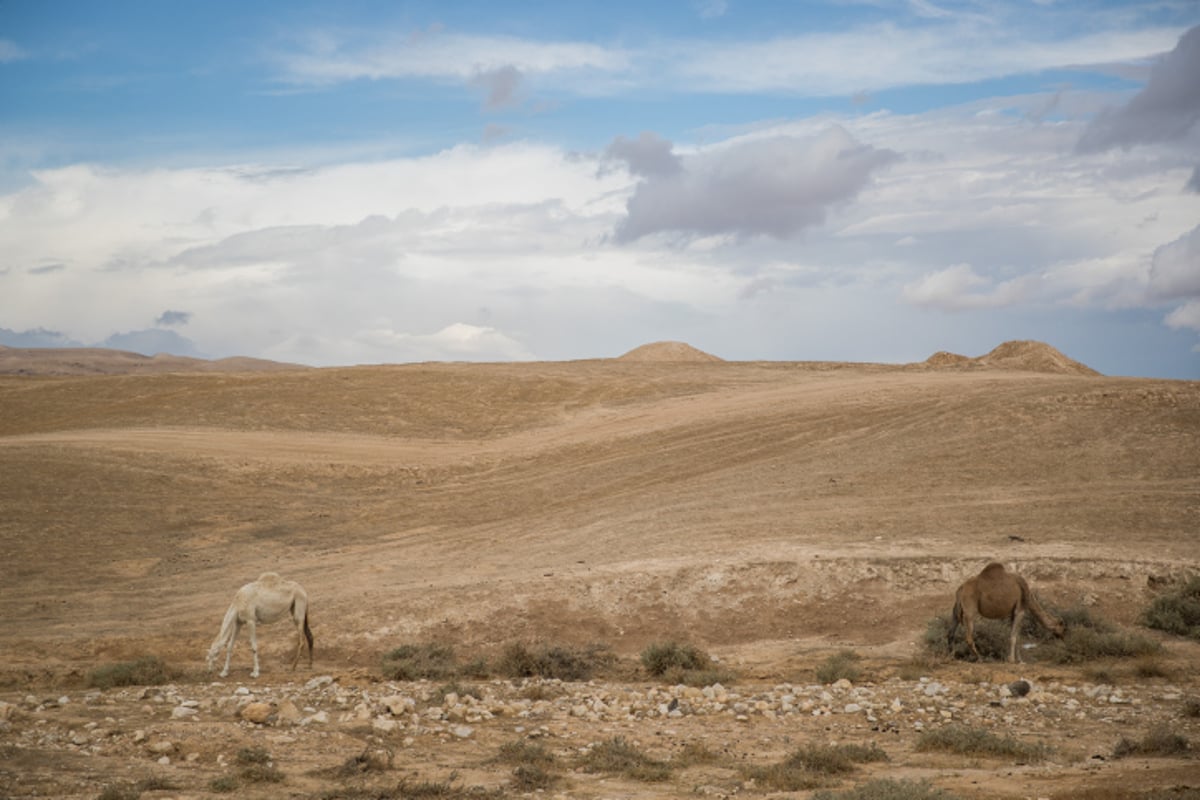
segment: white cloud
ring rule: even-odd
[[[816,96],[839,96],[906,86],[968,83],[1047,70],[1137,63],[1173,48],[1183,32],[1182,28],[1133,25],[1122,16],[1103,15],[1091,30],[1046,34],[1033,22],[1010,27],[980,14],[950,14],[934,4],[920,1],[915,7],[925,22],[910,24],[881,23],[838,30],[781,35],[769,40],[656,39],[644,43],[598,44],[588,41],[551,41],[439,31],[411,33],[363,31],[352,34],[308,33],[272,54],[285,82],[300,85],[325,85],[363,79],[427,79],[466,83],[507,69],[565,92],[587,94],[663,88],[686,93],[779,93]]]
[[[1189,329],[1200,333],[1200,300],[1192,300],[1169,313],[1165,319],[1165,324],[1174,329]],[[1200,352],[1200,342],[1195,349]]]
[[[935,272],[925,274],[918,280],[905,286],[902,291],[902,297],[908,302],[918,306],[931,307],[949,311],[961,311],[1012,306],[1029,298],[1032,286],[1040,281],[1037,276],[1029,275],[996,284],[988,277],[977,274],[969,264],[960,264]]]
[[[275,52],[274,58],[283,70],[283,78],[291,83],[323,85],[362,79],[418,78],[469,81],[480,75],[508,69],[534,76],[565,72],[574,73],[592,71],[608,73],[621,72],[628,68],[629,58],[620,48],[608,48],[584,42],[538,41],[509,37],[431,31],[409,34],[364,32],[352,37],[325,32],[311,33],[301,38],[292,49]]]

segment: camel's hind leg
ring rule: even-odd
[[[982,659],[976,646],[974,638],[974,616],[968,613],[964,613],[963,625],[965,634],[965,640],[974,656],[976,661],[981,661]]]
[[[256,625],[253,619],[249,619],[246,624],[253,656],[253,670],[251,674],[251,678],[258,678],[260,674],[260,669],[256,633]]]
[[[228,676],[232,654],[234,647],[241,625],[240,621],[235,619],[233,628],[230,636],[226,644],[226,657],[224,667],[218,676],[223,678]]]

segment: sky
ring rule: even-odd
[[[976,357],[1014,338],[1040,340],[1106,374],[1200,380],[1200,2],[1067,0],[680,0],[676,2],[243,2],[0,0],[0,346],[94,346],[212,358],[247,356],[319,366],[434,361],[563,360],[614,357],[650,341],[682,341],[727,360],[914,362],[943,350]]]

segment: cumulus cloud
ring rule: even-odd
[[[1200,118],[1200,56],[1200,25],[1190,29],[1181,37],[1175,48],[1154,65],[1145,87],[1124,106],[1103,112],[1092,121],[1079,140],[1077,147],[1082,152],[1100,151],[1114,147],[1129,147],[1140,144],[1180,140],[1186,136]]]
[[[1188,329],[1200,332],[1200,300],[1193,300],[1174,310],[1168,314],[1164,320],[1168,327],[1175,329]],[[1200,344],[1195,348],[1200,352]]]
[[[960,264],[939,271],[927,273],[918,280],[906,285],[902,291],[902,298],[910,304],[950,311],[962,311],[1004,307],[1013,305],[1028,297],[1031,283],[1038,280],[1030,275],[996,284],[989,278],[979,274],[968,264]]]
[[[744,237],[761,235],[784,239],[823,222],[830,209],[854,198],[869,182],[875,171],[899,159],[897,153],[859,143],[838,125],[810,138],[784,136],[747,140],[680,158],[678,170],[671,171],[662,151],[645,145],[659,143],[639,138],[643,145],[616,147],[634,168],[627,153],[657,152],[656,157],[637,160],[643,178],[627,203],[627,217],[617,225],[616,240],[627,243],[655,233],[673,233],[691,237],[726,235]]]
[[[1151,294],[1156,298],[1173,300],[1192,298],[1200,298],[1200,225],[1172,242],[1156,249],[1152,257],[1149,285]]]

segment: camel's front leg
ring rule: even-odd
[[[256,625],[253,619],[247,621],[246,625],[248,629],[248,633],[253,656],[253,670],[251,674],[251,678],[258,678],[260,673],[260,669],[256,633]]]
[[[218,677],[227,677],[229,672],[232,653],[240,628],[240,622],[235,622],[232,633],[226,645],[226,657],[224,667]]]

